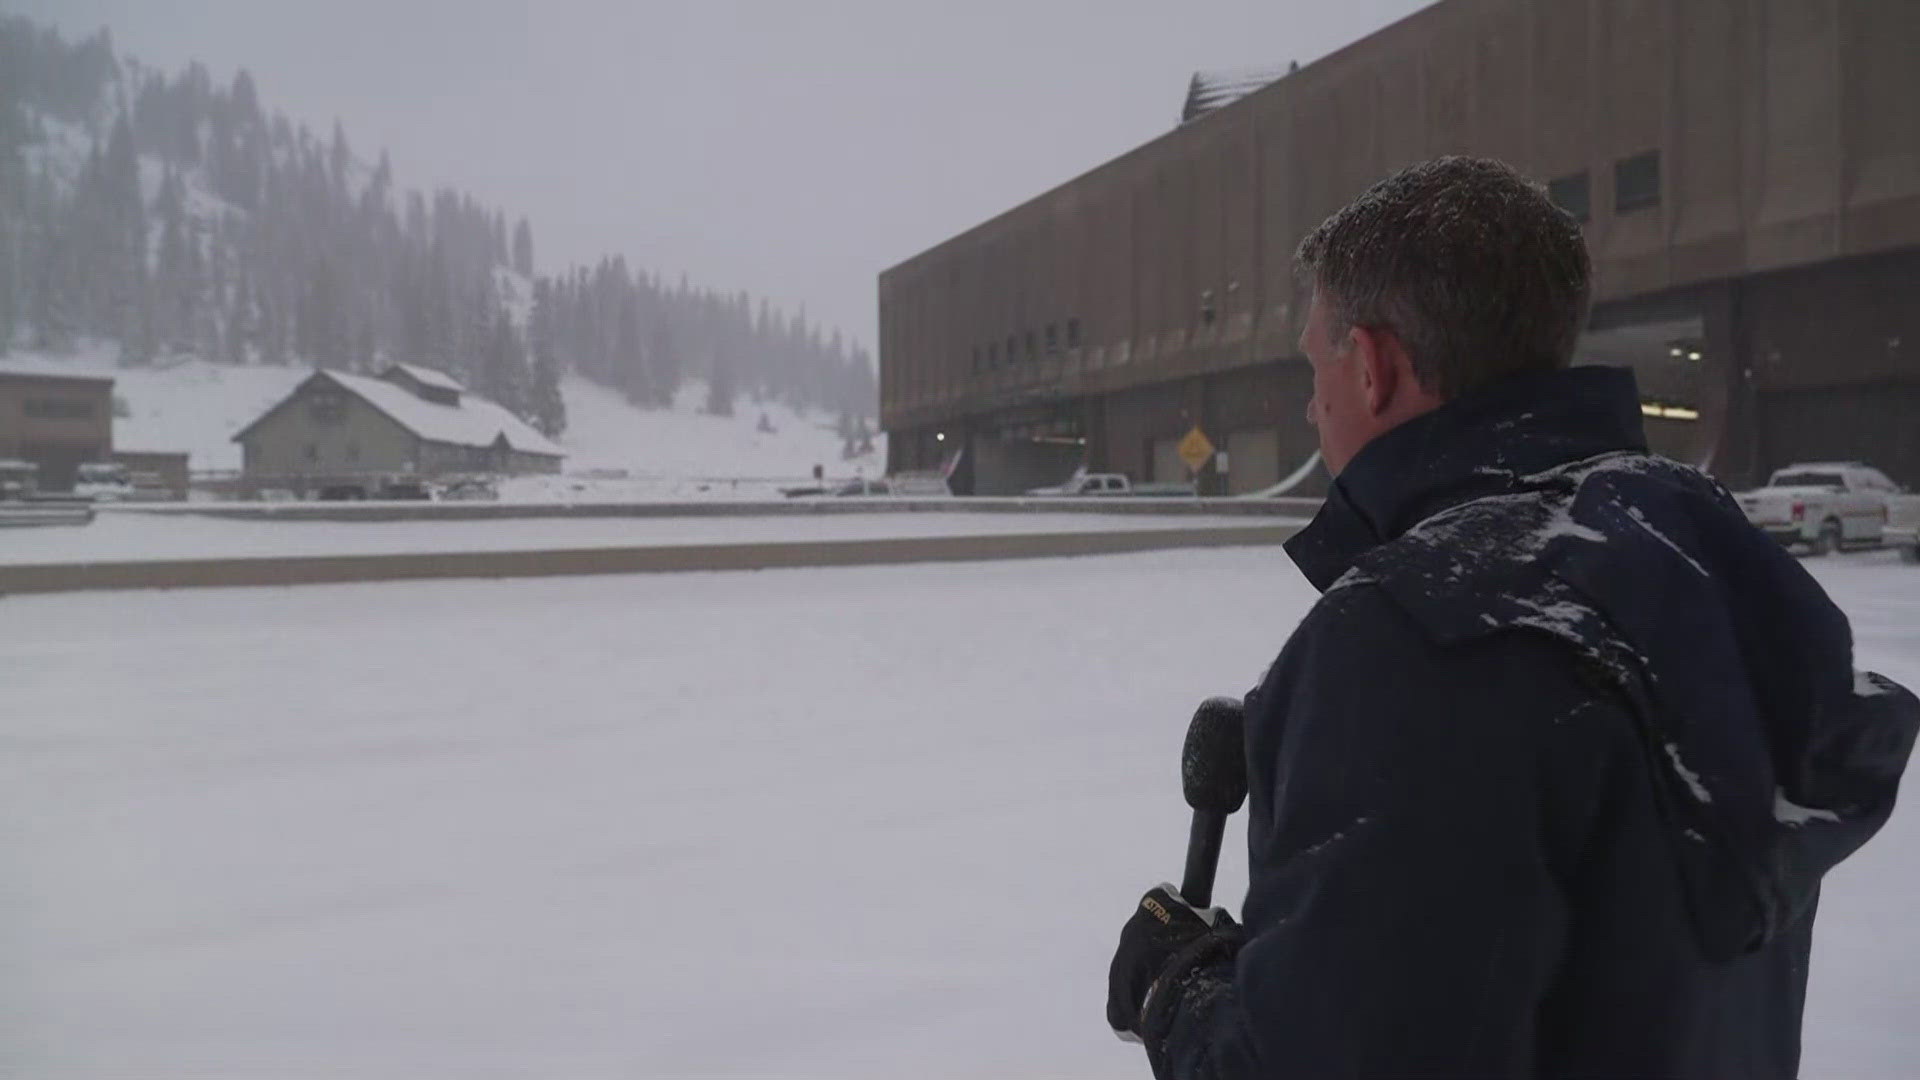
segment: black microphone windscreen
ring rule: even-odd
[[[1228,815],[1238,810],[1247,795],[1247,781],[1242,702],[1232,697],[1212,697],[1201,703],[1190,723],[1182,758],[1182,782],[1186,802],[1194,809]]]

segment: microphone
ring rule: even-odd
[[[1191,720],[1182,755],[1183,794],[1193,813],[1181,891],[1182,898],[1196,909],[1209,906],[1227,817],[1241,807],[1248,790],[1244,736],[1244,718],[1241,700],[1229,697],[1211,697],[1201,704]]]

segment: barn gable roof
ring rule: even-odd
[[[565,451],[523,420],[496,403],[463,390],[456,406],[420,398],[399,384],[382,379],[322,369],[303,382],[287,397],[235,434],[234,441],[239,441],[301,394],[315,380],[325,380],[354,395],[422,440],[453,445],[483,448],[493,448],[502,440],[514,451],[556,457],[564,456]],[[441,382],[458,388],[459,384],[436,372]]]

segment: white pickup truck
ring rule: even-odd
[[[1878,470],[1856,462],[1795,464],[1776,471],[1764,488],[1737,497],[1749,521],[1782,543],[1807,545],[1815,554],[1824,554],[1849,546],[1878,546],[1889,515],[1889,500],[1901,497],[1900,488]]]

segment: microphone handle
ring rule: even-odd
[[[1209,907],[1227,817],[1219,813],[1196,809],[1193,813],[1184,872],[1180,891],[1183,899],[1194,908]]]

